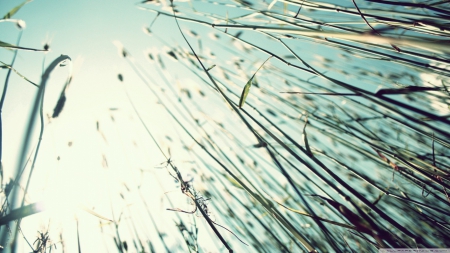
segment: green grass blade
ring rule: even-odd
[[[10,18],[16,13],[26,4],[32,1],[30,0],[26,0],[26,1],[10,10],[2,19],[8,19]]]
[[[250,79],[246,84],[242,92],[239,103],[239,108],[242,108],[244,104],[248,94],[250,90],[251,84],[252,86],[252,81],[254,76],[253,75],[251,79],[250,77]]]
[[[257,73],[264,65],[272,56],[269,56],[264,62],[256,71],[246,84],[241,95],[239,103],[239,108],[242,108],[245,103],[245,101],[250,90],[250,88],[252,84],[254,78]]]

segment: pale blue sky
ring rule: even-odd
[[[13,18],[25,20],[26,24],[20,46],[42,49],[45,43],[49,43],[51,51],[46,54],[41,52],[19,51],[14,67],[22,74],[34,82],[39,84],[42,71],[42,63],[45,54],[46,65],[62,53],[69,56],[73,59],[74,79],[67,92],[67,100],[61,115],[46,126],[41,149],[30,190],[30,202],[55,199],[61,205],[65,205],[65,200],[73,203],[79,201],[95,204],[98,211],[108,217],[112,216],[108,200],[107,189],[114,193],[126,180],[133,180],[137,176],[122,168],[135,165],[133,157],[126,161],[123,152],[127,153],[127,146],[123,142],[132,142],[127,139],[121,140],[120,135],[134,134],[134,141],[138,143],[143,141],[142,129],[136,121],[130,119],[129,105],[117,78],[117,73],[122,73],[128,82],[140,82],[134,74],[129,74],[130,69],[125,60],[120,56],[113,40],[121,41],[138,61],[145,61],[143,52],[155,44],[149,36],[143,32],[143,27],[153,20],[154,14],[137,9],[134,3],[127,1],[54,1],[40,0],[27,3]],[[37,89],[12,73],[3,111],[3,162],[6,178],[11,177],[15,168],[25,129],[31,102]],[[45,223],[46,217],[50,217],[65,221],[59,225],[57,220],[52,233],[64,229],[68,238],[75,236],[76,229],[71,212],[59,210],[60,217],[54,212],[34,216],[23,223],[23,228],[27,236],[33,237],[34,231]],[[58,98],[68,73],[68,66],[54,70],[48,84],[45,97],[44,114],[51,114]],[[106,249],[98,234],[84,232],[82,238],[84,242],[83,249],[89,252],[101,252]],[[15,45],[19,32],[14,23],[1,22],[0,27],[0,40]],[[98,229],[98,219],[78,212],[83,218],[81,225],[85,232]],[[23,1],[3,1],[0,5],[0,15],[3,15]],[[102,153],[109,155],[109,164],[113,172],[110,176],[102,174]],[[137,166],[153,166],[163,161],[141,156]],[[114,115],[118,121],[125,123],[118,126],[104,124],[109,121],[111,107],[120,108]],[[104,145],[95,128],[96,121],[100,121],[100,125],[108,139],[108,145]],[[9,64],[13,55],[12,51],[0,49],[0,60]],[[66,249],[70,252],[76,249],[75,241],[67,239]],[[7,70],[0,71],[0,79],[4,81]],[[31,149],[36,145],[37,135],[31,141]],[[111,184],[107,187],[104,177],[110,177]],[[120,210],[122,204],[117,202],[116,210]],[[57,238],[58,234],[52,234],[53,238]],[[72,142],[73,146],[69,147],[68,142]],[[156,242],[155,247],[161,247]]]
[[[118,55],[117,50],[112,41],[119,40],[128,48],[139,49],[131,52],[134,56],[143,60],[143,51],[152,44],[151,38],[142,32],[142,27],[152,20],[153,14],[139,10],[130,2],[122,1],[45,1],[32,1],[25,5],[13,18],[25,20],[26,25],[20,45],[25,47],[42,48],[45,43],[49,43],[51,51],[45,55],[47,64],[61,54],[70,55],[74,64],[74,80],[68,92],[75,95],[69,95],[65,109],[73,107],[81,114],[84,112],[93,113],[97,110],[102,110],[114,105],[114,100],[107,94],[114,94],[117,81],[117,74],[128,69],[125,61]],[[17,75],[12,74],[9,88],[3,111],[6,130],[10,121],[17,120],[15,126],[20,125],[27,118],[26,109],[29,105],[27,101],[32,99],[35,88],[21,79]],[[40,52],[20,51],[14,66],[17,70],[35,83],[39,83],[44,53]],[[56,70],[51,80],[56,84],[50,83],[46,93],[46,100],[45,113],[51,113],[62,88],[63,82],[67,75],[67,70]],[[1,26],[0,40],[6,42],[15,44],[19,33],[14,23],[2,22]],[[2,14],[19,5],[22,1],[3,1],[0,8]],[[9,63],[13,55],[12,51],[1,49],[2,61]],[[7,158],[9,152],[17,152],[17,148],[8,148],[4,154]],[[12,133],[5,132],[4,138],[7,142]],[[4,81],[6,71],[1,71],[0,75]],[[15,132],[20,135],[21,129],[16,127]],[[21,109],[17,108],[18,104],[23,105]],[[125,77],[132,78],[132,74]],[[11,143],[21,143],[15,141]]]
[[[255,188],[264,188],[266,177],[285,188],[287,182],[264,149],[251,149],[257,140],[209,83],[201,81],[206,75],[187,60],[190,52],[172,17],[160,16],[152,28],[154,32],[151,36],[142,31],[155,19],[155,13],[139,9],[136,2],[121,0],[78,1],[60,0],[34,0],[23,7],[13,18],[25,20],[26,24],[20,46],[41,49],[48,42],[52,51],[46,52],[19,51],[14,68],[34,82],[39,83],[44,57],[46,66],[61,54],[70,56],[73,62],[64,67],[58,67],[52,74],[45,93],[44,113],[51,115],[71,66],[74,71],[74,79],[66,93],[67,100],[60,117],[46,122],[45,131],[27,203],[45,200],[56,202],[61,206],[82,202],[104,216],[116,221],[123,211],[137,223],[140,239],[153,241],[158,252],[163,251],[163,247],[148,217],[139,194],[142,188],[158,227],[169,236],[165,239],[169,246],[176,249],[185,242],[174,224],[179,214],[165,208],[193,209],[180,191],[179,186],[161,165],[166,159],[156,147],[133,110],[125,94],[126,89],[146,124],[164,150],[182,170],[183,178],[193,178],[196,190],[217,191],[212,198],[221,199],[213,204],[233,202],[231,197],[221,191],[219,183],[206,183],[216,174],[225,172],[211,159],[183,132],[182,127],[216,154],[226,164],[236,163],[235,171],[255,181]],[[278,93],[292,89],[310,91],[322,86],[338,92],[344,89],[316,76],[300,71],[272,57],[256,76],[260,86],[253,85],[244,109],[259,119],[259,114],[251,109],[250,104],[268,115],[272,120],[303,145],[306,139],[302,132],[305,114],[311,113],[313,127],[307,127],[311,148],[346,152],[316,129],[327,126],[316,119],[323,117],[348,119],[344,111],[359,113],[355,104],[345,97],[292,96]],[[219,80],[232,100],[238,102],[242,89],[254,72],[270,55],[227,36],[240,30],[230,27],[227,35],[214,28],[181,20],[182,29],[207,68],[217,64],[209,73]],[[404,66],[393,62],[380,60],[352,50],[346,51],[315,38],[282,39],[307,62],[329,76],[370,91],[400,85],[389,79],[389,74],[403,75]],[[112,224],[103,224],[107,229],[104,235],[99,232],[99,219],[77,209],[69,211],[56,209],[24,219],[23,228],[31,239],[37,227],[46,227],[48,219],[52,217],[52,238],[57,238],[59,229],[66,231],[68,252],[76,252],[76,228],[71,211],[79,214],[82,231],[82,252],[104,252],[105,248],[114,251],[113,239],[115,231]],[[12,72],[3,112],[3,162],[6,178],[11,177],[15,168],[32,102],[37,89]],[[199,19],[213,20],[200,12],[187,11],[193,5],[198,10],[223,16],[235,17],[247,11],[227,6],[213,6],[214,1],[177,1],[179,9]],[[257,31],[249,29],[241,34],[240,38],[266,49],[293,64],[305,66],[277,41]],[[336,22],[349,20],[363,31],[370,30],[360,16],[318,11],[311,7],[302,10],[301,17]],[[204,252],[217,251],[223,247],[202,218],[196,218]],[[19,31],[14,23],[0,22],[0,41],[15,44]],[[130,54],[130,60],[143,70],[143,79],[149,79],[149,90],[116,48],[121,42]],[[278,1],[272,8],[292,18],[299,7]],[[0,0],[0,17],[23,2]],[[166,68],[150,63],[147,56],[149,52],[159,52]],[[120,226],[123,240],[133,241],[129,220]],[[244,246],[230,233],[222,233],[238,253]],[[0,47],[0,60],[9,64],[14,52]],[[214,217],[219,223],[228,217],[210,205]],[[256,14],[242,19],[245,24],[257,24],[260,17]],[[298,104],[298,108],[290,107],[269,92]],[[179,126],[170,118],[162,103],[182,122]],[[438,81],[434,76],[418,74],[416,79]],[[176,60],[166,53],[171,50],[185,58]],[[213,135],[214,142],[208,147],[206,133]],[[268,18],[264,23],[276,27],[278,22]],[[307,183],[304,178],[295,173],[299,184]],[[0,73],[0,80],[4,80],[7,72],[4,68]],[[241,195],[242,189],[231,185],[232,190]],[[37,144],[36,134],[30,144],[31,149]],[[230,224],[237,233],[241,232],[239,225]],[[305,22],[305,26],[316,29],[318,25]],[[256,3],[266,9],[269,1]],[[191,222],[194,216],[183,216],[183,220]],[[118,79],[119,72],[125,78],[122,84]],[[215,22],[228,23],[228,20],[218,18]],[[194,30],[199,36],[189,35],[188,30]],[[350,0],[342,5],[353,7]],[[261,128],[252,123],[258,132],[262,133]],[[159,103],[153,92],[162,98]],[[304,164],[294,161],[303,170]],[[175,204],[167,202],[168,195]],[[311,227],[308,222],[300,227]],[[374,121],[376,128],[383,126]],[[257,218],[265,219],[266,213]],[[266,127],[271,126],[264,120]]]

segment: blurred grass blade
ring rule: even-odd
[[[307,115],[305,119],[305,124],[303,130],[303,135],[305,146],[305,148],[308,154],[311,156],[313,155],[310,148],[308,140],[306,130],[306,128],[308,121]]]
[[[40,86],[34,100],[32,110],[29,117],[27,126],[26,131],[24,135],[22,146],[18,161],[18,166],[15,172],[16,173],[15,180],[18,181],[21,175],[21,170],[26,163],[26,159],[25,159],[29,144],[31,140],[33,128],[34,128],[34,122],[39,110],[40,106],[39,106],[42,102],[44,92],[46,84],[53,70],[62,62],[67,60],[71,60],[69,56],[61,55],[52,62],[47,68],[43,74],[41,78]],[[18,194],[18,190],[13,188],[11,200],[10,205],[15,208],[15,202],[17,201],[16,196]]]
[[[375,95],[380,95],[391,94],[389,95],[396,94],[406,94],[414,92],[433,91],[442,91],[443,89],[439,87],[429,87],[413,86],[409,86],[407,87],[395,89],[381,89],[375,93],[377,94]]]
[[[359,8],[355,1],[356,0],[352,0],[358,12],[367,25],[372,29],[374,33],[380,36],[382,36],[367,20],[364,15]],[[390,44],[397,52],[401,52],[400,48],[399,48],[391,43]]]
[[[300,211],[286,206],[275,200],[274,201],[283,207],[291,211],[302,215],[305,216],[317,219],[331,224],[343,227],[348,229],[357,230],[356,227],[342,223],[341,223],[326,219],[316,216]]]
[[[0,226],[5,225],[12,221],[19,219],[44,211],[44,206],[45,206],[42,202],[38,202],[25,206],[21,207],[11,211],[10,213],[0,218]]]
[[[294,94],[311,95],[322,95],[339,96],[361,96],[361,94],[351,93],[324,93],[306,92],[281,92],[279,93]]]
[[[26,4],[32,1],[33,0],[26,0],[26,1],[10,10],[2,19],[8,19],[10,18],[16,13]]]
[[[293,29],[289,29],[273,27],[257,26],[229,25],[222,25],[218,24],[213,27],[220,28],[249,29],[270,32],[294,34],[309,37],[322,37],[339,39],[352,41],[367,44],[396,44],[402,46],[412,47],[425,50],[432,52],[445,53],[450,53],[450,47],[447,40],[428,40],[413,38],[414,39],[404,38],[383,37],[381,36],[362,33],[358,34],[352,34],[340,32],[317,31]]]
[[[66,91],[72,80],[72,75],[70,75],[67,80],[66,83],[63,88],[60,95],[59,100],[58,100],[53,112],[52,117],[53,118],[55,118],[59,116],[63,109],[66,101]]]
[[[332,206],[356,227],[358,231],[363,232],[368,234],[372,234],[374,229],[372,225],[368,222],[352,211],[345,206],[338,202],[318,195],[311,195],[311,196],[320,198],[320,199],[324,200],[329,204]]]
[[[295,16],[293,17],[296,18],[297,18],[302,8],[304,1],[305,0],[302,0],[302,1],[298,10]]]
[[[53,118],[54,118],[58,117],[60,113],[61,113],[66,101],[65,91],[60,96],[59,100],[58,100],[53,112],[52,117]]]
[[[244,189],[238,181],[237,181],[233,178],[227,174],[223,174],[224,177],[234,186],[240,189]]]
[[[226,24],[228,24],[229,19],[228,14],[228,10],[226,13]],[[225,33],[227,33],[227,27],[225,30]]]
[[[206,70],[207,71],[211,70],[212,69],[217,65],[215,64],[213,65]]]
[[[12,44],[1,41],[0,42],[0,47],[14,49],[26,50],[31,51],[47,51],[49,50],[39,49],[29,48],[17,46]]]
[[[20,73],[14,68],[9,65],[4,63],[5,62],[0,61],[3,65],[0,66],[0,68],[7,68],[12,70],[13,71],[19,76],[31,84],[37,87],[39,87],[39,85],[33,82],[24,76]]]
[[[269,10],[276,4],[277,0],[273,0],[269,5],[267,9]]]
[[[78,218],[76,218],[76,222],[77,238],[77,243],[78,253],[81,253],[80,236],[79,229],[79,223]]]
[[[95,216],[101,219],[112,222],[114,221],[110,219],[103,216],[92,210],[84,205],[80,205],[79,208],[85,211],[90,214]]]

